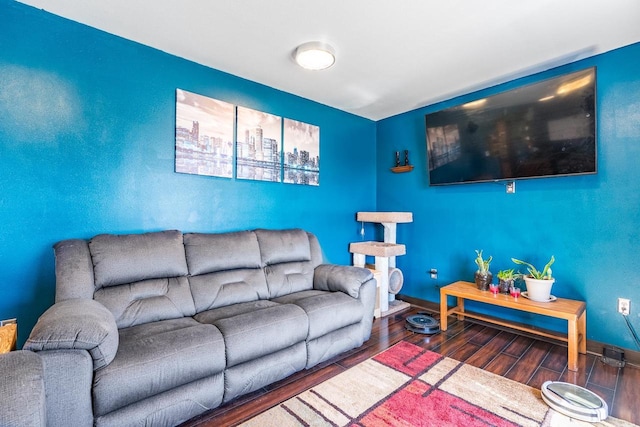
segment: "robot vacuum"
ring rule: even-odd
[[[599,422],[605,420],[608,416],[608,407],[606,402],[592,391],[570,383],[553,381],[546,381],[541,388],[541,394],[544,401],[553,409],[560,413],[575,419],[588,422]]]
[[[440,325],[438,321],[428,314],[420,311],[420,313],[406,317],[406,321],[405,328],[413,332],[430,335],[440,332]]]

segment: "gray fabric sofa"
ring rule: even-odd
[[[370,271],[355,267],[324,264],[319,243],[315,236],[300,229],[260,230],[216,234],[184,233],[175,230],[132,235],[99,235],[89,240],[65,240],[55,245],[56,279],[56,303],[39,318],[24,347],[39,354],[43,364],[47,426],[122,426],[135,425],[172,426],[306,368],[310,368],[347,350],[358,347],[370,337],[375,301],[375,281]]]

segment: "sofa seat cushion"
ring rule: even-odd
[[[277,302],[287,302],[301,307],[305,312],[309,318],[309,333],[306,341],[312,340],[339,329],[359,322],[363,319],[365,311],[363,306],[359,300],[353,298],[342,292],[334,292],[326,291],[312,290],[292,294],[273,300]]]
[[[292,304],[299,300],[320,295],[326,294],[326,291],[312,289],[298,292],[291,293],[286,295],[271,299],[270,301],[281,304]]]
[[[290,304],[278,304],[264,308],[250,311],[224,318],[219,318],[212,322],[220,331],[224,338],[226,349],[227,368],[264,356],[289,347],[306,339],[309,327],[307,315],[300,307]],[[224,310],[226,308],[219,308],[211,311]],[[246,309],[245,305],[238,310]],[[199,319],[205,317],[200,315]],[[216,315],[212,313],[212,317]]]
[[[281,304],[267,300],[257,300],[259,301],[254,301],[243,303],[234,304],[205,311],[194,316],[194,319],[199,322],[212,324],[218,320],[228,318],[247,313],[253,313],[259,310],[267,308],[281,305]]]
[[[225,354],[223,337],[215,326],[208,324],[201,324],[190,317],[144,324],[120,330],[120,344],[115,358],[109,365],[95,372],[93,388],[94,412],[95,416],[100,416],[141,400],[200,379],[220,373],[225,369]]]
[[[307,345],[303,341],[292,346],[274,353],[247,362],[230,368],[225,370],[224,402],[228,402],[238,396],[252,392],[289,376],[296,372],[305,368],[307,357]]]

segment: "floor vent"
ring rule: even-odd
[[[604,346],[602,354],[602,362],[606,364],[614,367],[621,368],[625,366],[624,351],[618,348]]]

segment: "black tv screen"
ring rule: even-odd
[[[524,86],[426,115],[426,131],[429,179],[431,185],[437,185],[583,174],[597,173],[596,145],[596,108],[595,104],[596,84],[595,67]]]

